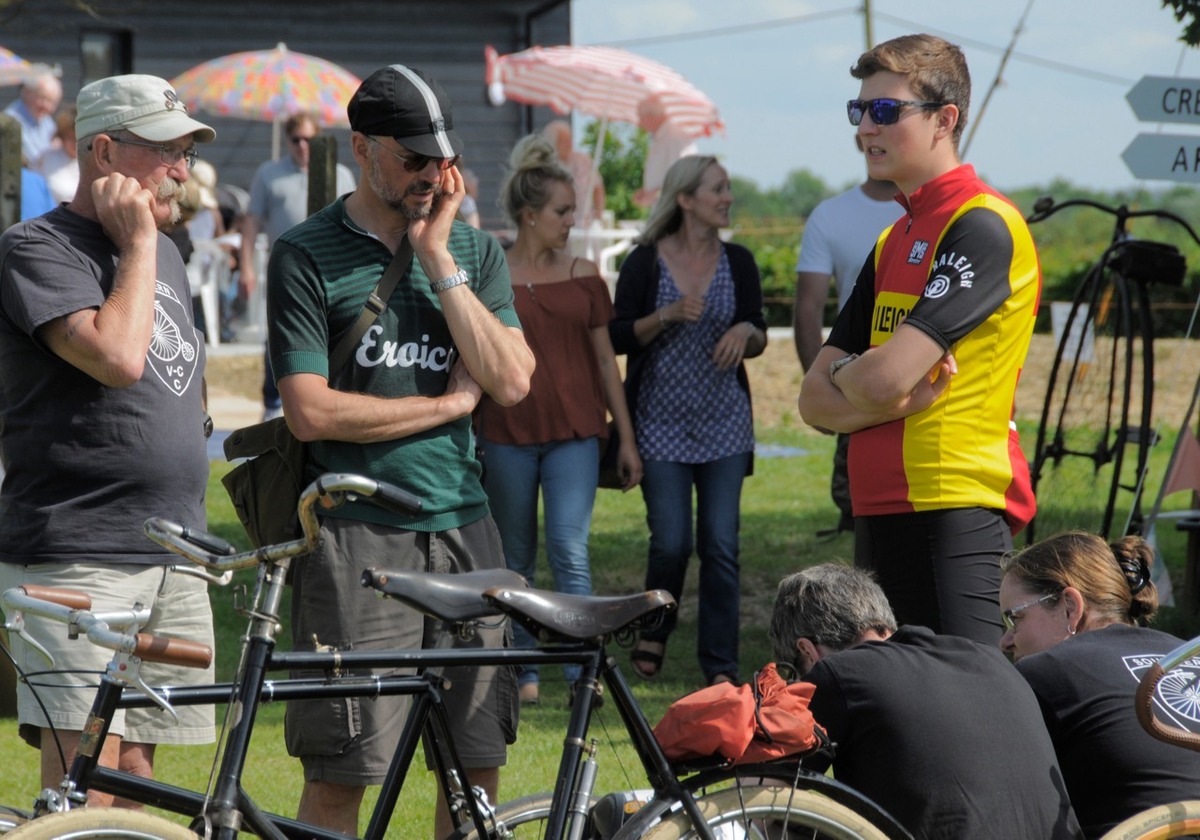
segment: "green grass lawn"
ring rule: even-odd
[[[818,538],[815,533],[836,523],[837,514],[827,489],[834,440],[788,428],[759,433],[762,442],[805,450],[799,456],[756,459],[755,475],[746,481],[742,507],[741,657],[743,678],[771,659],[765,631],[777,582],[784,574],[813,563],[852,557],[852,536],[844,534],[831,540]],[[647,543],[644,506],[639,492],[600,491],[595,511],[591,549],[595,591],[602,595],[641,590]],[[523,709],[519,736],[501,780],[501,801],[552,788],[565,720],[566,687],[550,667],[542,672],[542,705]],[[259,714],[246,775],[246,788],[268,810],[293,814],[301,786],[300,766],[283,749],[282,706],[266,706]],[[703,684],[694,652],[697,619],[693,569],[680,608],[679,628],[671,642],[660,678],[633,686],[651,721],[656,721],[671,700]],[[613,710],[601,708],[591,732],[599,741],[599,791],[645,787],[645,780]],[[28,805],[37,793],[37,754],[17,739],[15,721],[0,721],[0,803]],[[155,765],[159,779],[199,789],[207,785],[213,758],[212,747],[161,748]],[[405,785],[390,837],[426,837],[433,796],[432,779],[421,769]],[[231,589],[214,590],[212,598],[217,628],[219,679],[231,676],[246,621],[234,611]],[[234,542],[245,542],[218,478],[225,465],[214,463],[209,495],[210,529]],[[1173,529],[1162,529],[1159,546],[1176,576],[1182,577],[1184,536]],[[1188,633],[1190,622],[1168,614],[1174,632]],[[1157,446],[1155,457],[1165,459],[1171,450],[1169,440]],[[1083,504],[1085,499],[1060,499],[1055,505]],[[1185,494],[1171,498],[1177,508],[1188,503]],[[543,568],[539,582],[548,583],[550,574]],[[253,583],[250,571],[238,582]],[[1023,429],[1025,441],[1033,435]]]

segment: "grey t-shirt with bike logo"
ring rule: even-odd
[[[144,536],[144,520],[155,515],[193,527],[204,527],[208,463],[203,429],[202,382],[205,360],[204,344],[193,323],[186,269],[177,249],[165,235],[159,234],[153,334],[141,380],[126,388],[108,387],[56,355],[38,339],[38,329],[56,318],[102,305],[111,291],[118,266],[118,252],[99,224],[61,206],[45,215],[10,228],[0,239],[0,457],[5,473],[0,495],[0,562],[25,563],[99,562],[165,564],[179,559]]]

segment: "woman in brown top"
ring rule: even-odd
[[[484,397],[476,414],[489,504],[502,539],[507,565],[533,584],[537,554],[538,494],[542,489],[546,553],[557,591],[578,594],[591,593],[588,541],[602,442],[607,436],[607,411],[613,416],[621,440],[618,466],[626,491],[639,483],[642,473],[619,371],[607,328],[613,310],[609,291],[595,263],[567,255],[566,248],[577,204],[571,175],[559,162],[554,148],[537,134],[519,140],[510,157],[510,170],[501,188],[501,204],[518,232],[507,254],[516,308],[537,364],[528,397],[507,409]],[[538,672],[527,668],[520,678],[522,703],[538,702]],[[518,626],[515,632],[518,645],[529,647],[535,642]],[[565,677],[573,684],[579,667],[564,666]]]

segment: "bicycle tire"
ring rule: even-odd
[[[494,818],[497,829],[489,833],[487,840],[496,840],[496,838],[513,838],[513,840],[540,840],[544,836],[545,825],[551,812],[552,802],[552,793],[545,792],[529,795],[500,805],[496,808]],[[448,840],[479,840],[479,835],[472,824],[460,827]]]
[[[1070,529],[1082,529],[1108,538],[1121,512],[1119,530],[1140,504],[1141,479],[1149,452],[1149,419],[1152,382],[1152,336],[1147,335],[1150,325],[1124,276],[1101,265],[1088,274],[1076,293],[1054,357],[1041,414],[1031,466],[1031,479],[1039,510],[1026,530],[1027,543]],[[1127,458],[1127,448],[1135,446],[1134,458]]]
[[[13,807],[0,805],[0,835],[5,835],[13,831],[33,818],[32,812],[28,810]]]
[[[1102,836],[1100,840],[1169,840],[1173,838],[1200,836],[1200,799],[1166,804],[1145,810],[1123,821]]]
[[[100,838],[104,840],[197,840],[197,835],[183,825],[153,814],[125,808],[93,808],[89,807],[58,813],[49,814],[32,820],[5,835],[6,840],[84,840],[88,838]]]
[[[708,824],[718,837],[735,836],[748,838],[803,837],[812,840],[887,840],[888,835],[853,809],[812,791],[788,786],[747,786],[723,790],[696,800]],[[687,814],[677,809],[635,835],[648,840],[683,840],[696,837],[695,829]],[[616,840],[627,837],[624,832],[618,832]]]

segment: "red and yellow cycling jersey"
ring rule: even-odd
[[[1003,510],[1015,530],[1034,514],[1028,469],[1011,423],[1016,387],[1032,333],[1041,287],[1040,269],[1031,234],[1019,211],[1003,196],[978,179],[972,166],[963,165],[929,182],[901,201],[908,213],[881,234],[827,343],[857,353],[885,343],[902,322],[921,330],[956,357],[958,370],[944,395],[928,409],[909,417],[858,431],[851,435],[849,462],[852,504],[856,516],[968,507]]]

